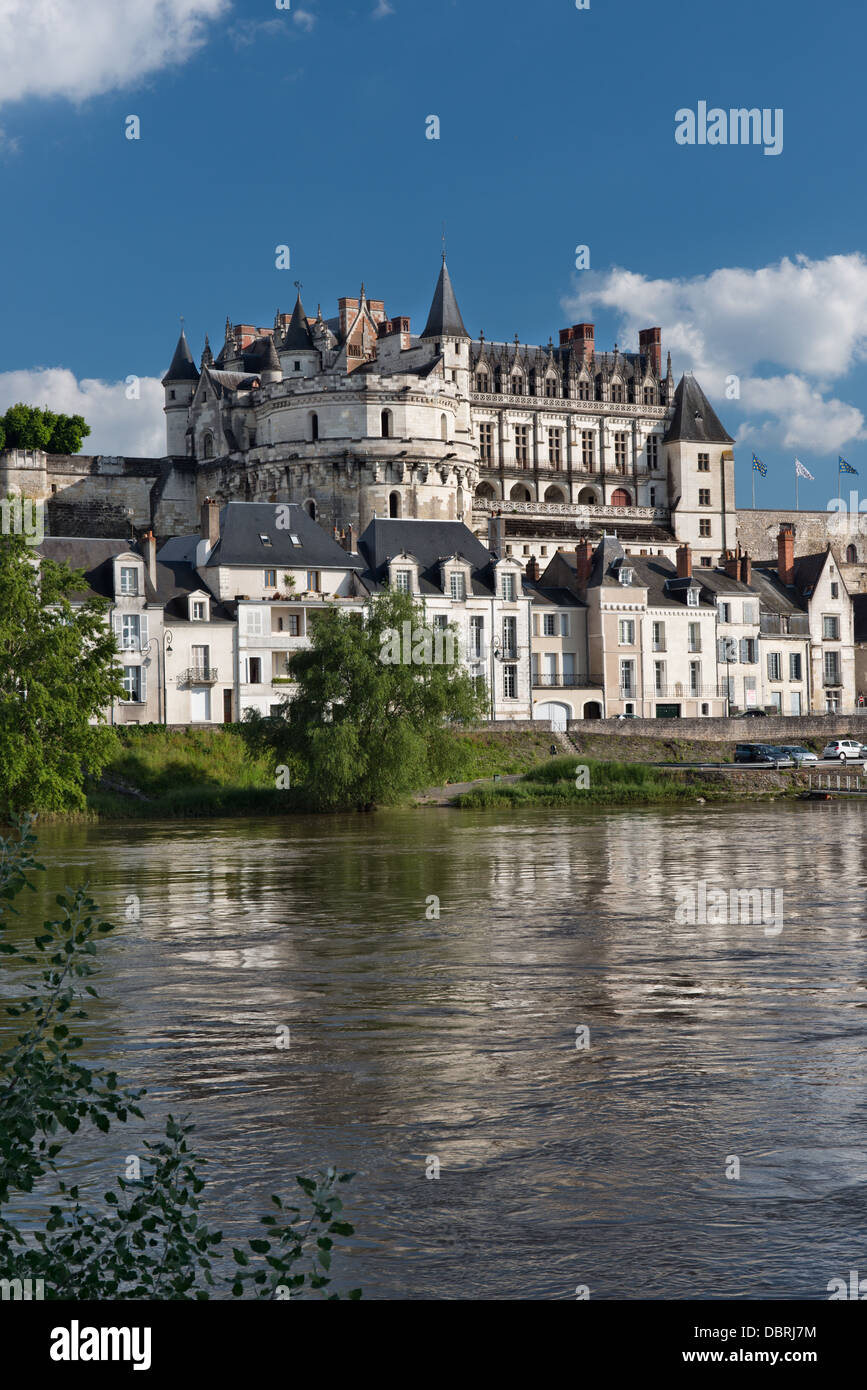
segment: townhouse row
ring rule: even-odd
[[[109,712],[113,723],[209,724],[241,720],[248,709],[269,714],[293,690],[292,655],[309,644],[314,617],[327,604],[361,612],[373,596],[390,587],[410,593],[423,605],[430,630],[457,633],[456,652],[485,696],[491,720],[542,720],[563,728],[573,718],[636,717],[717,717],[761,707],[788,714],[853,711],[856,700],[852,603],[831,550],[794,560],[791,530],[781,529],[773,562],[728,553],[719,569],[693,568],[689,546],[678,547],[676,565],[663,555],[631,554],[614,535],[556,551],[543,572],[534,558],[525,566],[506,552],[502,516],[490,517],[487,546],[461,522],[376,517],[355,544],[351,530],[338,542],[296,504],[204,502],[198,535],[174,537],[159,545],[149,532],[138,541],[50,537],[40,547],[42,554],[84,571],[86,586],[79,595],[105,598],[120,654],[125,695]]]

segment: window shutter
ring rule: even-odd
[[[539,614],[534,612],[533,617],[533,636],[540,636],[540,631]]]
[[[120,648],[122,643],[122,620],[121,615],[115,614],[113,617],[113,628],[117,646]]]
[[[568,636],[569,628],[569,624],[568,615],[564,614],[560,614],[560,636]]]
[[[722,663],[726,661],[726,640],[723,638],[718,638],[717,645],[718,656],[717,657],[718,662]]]
[[[749,664],[749,639],[745,638],[740,638],[740,662],[744,664]]]
[[[140,674],[140,698],[142,702],[145,702],[147,698],[147,669],[143,666],[139,668]]]
[[[140,620],[140,642],[141,650],[145,650],[148,644],[148,614],[142,613]]]

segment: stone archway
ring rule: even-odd
[[[616,507],[627,507],[631,505],[631,496],[627,489],[623,488],[617,488],[611,493],[610,505]]]
[[[512,501],[523,502],[529,502],[533,500],[530,490],[525,484],[517,483],[511,487],[509,496]]]
[[[589,701],[584,704],[582,718],[590,720],[597,720],[602,718],[602,711],[600,702],[596,701]]]
[[[561,503],[565,502],[565,496],[562,488],[558,486],[552,485],[546,488],[544,495],[545,502]]]
[[[584,487],[579,493],[577,500],[580,505],[598,505],[598,496],[594,489],[589,487]]]
[[[486,481],[479,483],[475,491],[475,496],[480,499],[491,500],[495,500],[498,495],[494,486]]]

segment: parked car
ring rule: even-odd
[[[802,746],[794,745],[782,745],[782,751],[791,757],[797,765],[818,763],[818,759],[817,754]]]
[[[824,749],[822,755],[822,759],[837,759],[842,762],[848,760],[858,760],[864,758],[865,754],[863,746],[859,741],[850,739],[837,739],[829,742]]]
[[[734,759],[736,763],[771,764],[775,766],[789,766],[794,765],[794,758],[785,750],[778,746],[756,743],[740,743],[736,745]]]
[[[761,708],[750,708],[743,711],[739,717],[741,718],[758,717],[767,717],[766,711]]]

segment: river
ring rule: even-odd
[[[165,1111],[190,1112],[208,1163],[207,1216],[233,1237],[251,1234],[273,1191],[292,1192],[295,1177],[332,1163],[358,1173],[343,1194],[357,1233],[336,1268],[340,1287],[362,1286],[366,1298],[572,1299],[581,1285],[595,1298],[827,1298],[828,1281],[867,1263],[863,1232],[867,1195],[867,942],[863,808],[843,802],[623,810],[419,811],[275,820],[46,827],[39,842],[47,880],[27,908],[35,922],[62,886],[88,879],[104,913],[120,924],[101,949],[100,1000],[88,1033],[88,1058],[112,1063],[130,1084],[147,1085],[148,1133],[156,1135]],[[699,886],[782,892],[780,923],[685,920],[683,902]],[[76,1140],[77,1172],[98,1192],[136,1148],[140,1125]]]

